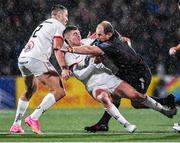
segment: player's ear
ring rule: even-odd
[[[109,31],[106,35],[108,39],[112,37],[113,34],[110,32]]]

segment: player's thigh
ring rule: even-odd
[[[121,82],[117,88],[115,90],[114,94],[118,96],[127,98],[134,99],[141,97],[141,94],[137,91],[136,90],[136,89],[126,82],[124,81],[122,82]]]
[[[62,92],[60,91],[64,92],[63,85],[58,73],[54,71],[50,71],[48,72],[43,74],[39,76],[38,75],[38,79],[52,91],[58,91]]]

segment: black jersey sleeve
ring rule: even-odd
[[[102,51],[106,53],[107,52],[109,52],[112,48],[111,49],[112,45],[110,42],[98,42],[98,41],[93,44],[98,47],[102,50]]]

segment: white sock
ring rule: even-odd
[[[157,102],[153,99],[151,97],[147,96],[147,98],[145,100],[142,104],[144,104],[144,105],[157,111],[160,111],[165,108],[161,105],[161,104]]]
[[[13,125],[21,126],[21,120],[25,113],[29,105],[29,101],[24,101],[20,99],[19,98],[18,105],[15,118]]]
[[[110,115],[114,118],[121,124],[124,126],[130,123],[123,117],[119,111],[115,106],[113,103],[112,106],[109,108],[105,108],[105,109],[108,113]]]
[[[56,101],[54,95],[52,93],[48,93],[44,98],[38,108],[30,115],[32,119],[37,120],[39,119],[43,112],[44,112],[48,109],[53,105],[57,102]]]

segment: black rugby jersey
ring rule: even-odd
[[[143,61],[140,55],[137,54],[133,48],[129,47],[127,43],[122,42],[120,38],[119,33],[115,31],[115,32],[111,38],[109,40],[102,42],[96,40],[91,44],[98,47],[104,52],[104,56],[108,58],[118,69],[118,72],[114,73],[115,74],[122,79],[126,80],[126,81],[131,79],[129,78],[135,78],[143,76],[146,73],[150,74],[150,72],[148,66]],[[107,65],[106,61],[107,60],[103,61],[103,64],[109,68],[112,69],[111,67],[112,65],[108,63]]]

